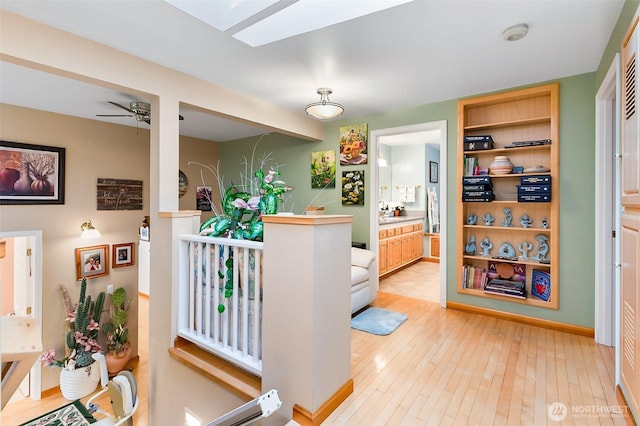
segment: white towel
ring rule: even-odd
[[[416,202],[415,201],[415,186],[408,186],[406,187],[405,196],[405,202],[412,203]]]
[[[399,194],[399,202],[406,202],[407,194],[407,187],[404,185],[400,185],[396,188],[398,188]]]

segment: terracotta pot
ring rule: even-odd
[[[91,394],[97,387],[98,383],[100,380],[100,371],[99,364],[95,362],[88,366],[72,370],[62,369],[59,378],[61,391],[64,398],[68,400],[76,400]]]
[[[109,376],[114,376],[123,369],[129,360],[131,356],[130,344],[127,342],[122,349],[117,352],[111,351],[107,352],[105,356],[106,363]]]

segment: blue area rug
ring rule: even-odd
[[[370,307],[365,310],[351,319],[351,328],[378,335],[389,335],[394,331],[404,322],[408,319],[408,316],[402,313],[375,307]]]

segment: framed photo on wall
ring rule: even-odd
[[[0,205],[33,204],[64,204],[64,182],[65,160],[65,148],[44,146],[4,141],[0,141]]]
[[[88,279],[108,275],[109,267],[108,260],[109,250],[109,245],[95,245],[97,246],[84,247],[75,249],[76,259],[77,279],[79,280],[84,277]]]
[[[121,244],[116,244],[112,245],[112,268],[116,268],[121,267],[134,265],[135,256],[134,243],[123,243]]]
[[[429,182],[432,183],[438,183],[438,163],[433,161],[429,161]]]

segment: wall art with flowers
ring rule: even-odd
[[[340,155],[340,165],[356,165],[367,164],[368,156],[367,152],[368,130],[368,124],[364,123],[350,126],[340,127],[339,133]]]
[[[356,170],[352,171],[342,171],[342,205],[364,205],[365,196],[364,175],[364,170]]]
[[[336,164],[336,154],[335,150],[312,152],[311,155],[311,188],[335,188]]]

